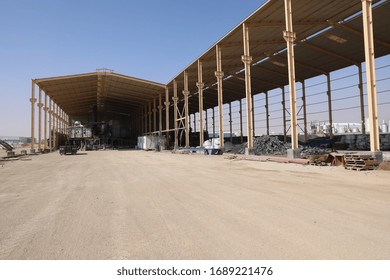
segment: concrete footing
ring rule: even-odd
[[[372,155],[375,159],[376,160],[380,162],[383,162],[383,152],[381,151],[374,151],[376,152],[372,152]]]
[[[13,151],[7,151],[7,157],[15,157],[15,152]]]
[[[254,149],[246,148],[245,149],[245,155],[255,155]]]
[[[42,153],[43,151],[43,149],[39,148],[38,150],[37,148],[37,153]]]
[[[301,149],[288,149],[287,152],[287,158],[292,159],[296,159],[300,158]]]
[[[35,149],[30,149],[30,154],[35,154],[36,150],[35,152]]]

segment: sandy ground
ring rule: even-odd
[[[6,162],[0,169],[0,259],[390,259],[390,172],[382,171],[359,172],[345,170],[339,167],[319,167],[277,163],[230,160],[220,156],[184,155],[139,151],[101,151],[62,157],[57,153],[31,156],[29,161]]]

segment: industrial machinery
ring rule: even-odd
[[[59,151],[60,155],[75,155],[77,153],[78,147],[76,145],[72,145],[67,141],[64,146],[60,146]]]

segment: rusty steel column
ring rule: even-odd
[[[216,60],[217,70],[215,71],[215,75],[217,79],[218,95],[218,106],[219,126],[219,133],[220,145],[222,149],[224,146],[224,135],[223,128],[224,130],[223,123],[223,84],[222,86],[223,81],[224,73],[222,70],[222,53],[221,49],[219,45],[216,45]]]
[[[364,97],[363,80],[362,69],[362,65],[361,63],[357,66],[358,68],[359,73],[358,74],[359,78],[359,82],[358,86],[360,95],[360,102],[361,116],[362,134],[364,135],[366,134],[365,123],[365,118],[364,101]]]
[[[266,111],[266,127],[267,135],[270,135],[270,131],[269,116],[269,106],[268,91],[266,91],[265,94],[265,99],[266,103],[265,107]]]
[[[246,23],[243,23],[243,39],[244,55],[242,55],[242,61],[245,67],[245,78],[246,100],[246,104],[247,126],[247,138],[248,136],[247,143],[248,143],[247,147],[246,154],[250,153],[253,149],[253,108],[251,88],[251,66],[252,58],[250,55],[250,47],[249,32],[249,28]]]
[[[199,144],[202,148],[204,141],[204,137],[203,118],[203,91],[204,87],[203,78],[203,72],[202,61],[200,60],[198,60],[198,80],[197,84],[198,90],[199,114],[199,135],[200,135],[199,140]]]
[[[174,142],[174,149],[177,150],[179,145],[178,142],[178,125],[177,121],[178,113],[178,93],[177,84],[176,80],[173,81],[174,93],[173,101],[174,103],[174,133],[175,137]]]
[[[285,88],[284,86],[280,89],[282,89],[282,102],[283,114],[283,131],[284,139],[284,143],[287,143],[287,133],[286,116],[285,95]]]
[[[375,152],[380,151],[379,126],[378,121],[378,106],[377,102],[376,81],[375,61],[374,46],[373,22],[372,11],[372,0],[362,0],[363,22],[364,42],[365,52],[366,74],[367,91],[368,99],[369,126],[370,130],[370,148],[371,152]]]
[[[296,98],[296,89],[295,70],[294,47],[294,42],[296,38],[296,34],[293,30],[292,11],[291,4],[292,0],[285,0],[285,9],[286,27],[286,31],[283,32],[283,36],[287,43],[288,65],[289,82],[290,94],[290,108],[291,130],[291,139],[292,151],[297,150],[298,148],[298,138],[297,121]],[[292,157],[295,157],[294,152],[293,153]]]
[[[42,90],[43,89],[39,88],[39,97],[37,107],[38,105],[38,152],[42,152],[42,148],[41,144],[42,140],[42,109],[43,105],[42,100]]]
[[[307,113],[306,96],[306,89],[305,82],[304,80],[301,82],[302,86],[302,100],[303,112],[304,130],[304,140],[306,143],[308,139],[307,124]]]
[[[30,153],[35,153],[35,140],[34,142],[35,134],[35,104],[36,100],[35,95],[35,82],[36,81],[32,80],[32,89],[30,101],[31,103],[31,146]]]
[[[44,110],[43,108],[44,112],[44,148],[42,149],[46,150],[47,148],[47,124],[48,126],[47,120],[48,122],[47,118],[48,110],[47,104],[48,106],[47,101],[47,95],[45,91],[44,104]]]

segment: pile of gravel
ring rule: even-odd
[[[290,144],[285,144],[284,142],[279,140],[277,136],[272,136],[264,135],[259,137],[254,138],[253,143],[253,151],[255,155],[282,155],[287,153],[287,149],[290,148]],[[225,146],[225,152],[237,154],[244,154],[247,146],[246,142],[238,145],[234,145],[227,141],[224,146]]]

